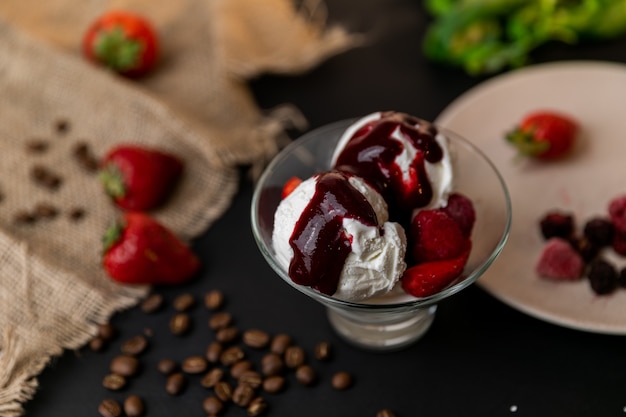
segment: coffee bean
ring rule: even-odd
[[[299,383],[306,386],[309,386],[315,383],[317,379],[317,375],[315,371],[311,366],[307,365],[300,365],[296,370],[296,378]]]
[[[190,310],[194,306],[196,301],[194,296],[190,293],[186,293],[177,296],[173,301],[173,306],[177,311],[182,312]]]
[[[168,376],[172,374],[176,371],[177,371],[178,367],[177,363],[173,360],[169,359],[161,359],[157,364],[157,370],[162,374]]]
[[[145,411],[145,406],[142,398],[136,395],[131,395],[125,399],[123,406],[124,411],[127,417],[140,417],[144,415]]]
[[[383,409],[379,411],[378,411],[376,415],[376,417],[396,417],[396,414],[391,411],[392,410],[387,409]]]
[[[112,325],[108,323],[106,323],[98,325],[97,333],[99,337],[106,341],[111,340],[117,335],[117,333],[116,329]]]
[[[147,348],[149,344],[148,340],[145,336],[141,335],[137,335],[125,341],[122,345],[121,348],[122,353],[129,355],[139,355],[144,352]]]
[[[43,139],[32,139],[26,142],[26,149],[29,153],[34,154],[41,154],[46,152],[49,148],[49,142]]]
[[[141,310],[145,313],[149,314],[154,313],[160,310],[164,303],[164,299],[161,294],[153,293],[144,300],[141,305]]]
[[[232,315],[227,312],[219,312],[214,314],[210,317],[208,322],[209,328],[213,330],[217,330],[225,328],[229,326],[232,322]]]
[[[209,388],[213,388],[217,383],[221,381],[224,375],[224,371],[221,368],[217,367],[212,369],[204,375],[200,382],[202,387]]]
[[[286,350],[284,355],[285,359],[285,364],[288,368],[295,369],[300,366],[304,364],[306,360],[306,356],[303,348],[299,346],[289,346]]]
[[[52,219],[58,215],[59,211],[56,207],[48,203],[42,203],[35,205],[34,215],[39,218],[43,218]]]
[[[223,306],[224,302],[224,296],[222,292],[218,290],[212,290],[206,294],[204,299],[205,305],[208,309],[212,311],[217,310]]]
[[[122,414],[122,409],[119,403],[112,399],[104,399],[100,404],[98,408],[99,414],[103,417],[120,417]]]
[[[261,415],[268,407],[268,405],[266,401],[261,397],[256,397],[256,398],[252,400],[247,409],[247,414],[251,417],[255,417]]]
[[[288,347],[292,344],[292,339],[289,335],[285,334],[278,334],[273,337],[270,348],[270,351],[279,355],[283,355]]]
[[[330,359],[331,357],[331,347],[330,343],[326,342],[319,342],[315,347],[314,354],[315,358],[321,361],[326,361]]]
[[[231,366],[230,373],[230,374],[234,379],[238,379],[241,375],[244,372],[251,369],[252,367],[252,362],[248,360],[239,360]]]
[[[237,346],[232,346],[223,351],[220,357],[220,362],[225,366],[231,366],[245,357],[245,353],[241,347]]]
[[[221,400],[213,396],[211,396],[204,399],[203,404],[203,408],[204,412],[210,415],[218,415],[223,411],[224,405]]]
[[[197,374],[205,372],[208,366],[208,362],[204,357],[200,356],[191,356],[183,360],[182,365],[182,370],[189,374]]]
[[[139,361],[134,356],[126,355],[119,355],[112,359],[110,363],[110,370],[112,373],[126,377],[130,377],[135,375],[138,371],[139,367]]]
[[[115,374],[107,374],[103,379],[103,387],[110,390],[115,391],[120,390],[125,387],[127,382],[125,377],[121,375]]]
[[[46,167],[41,165],[34,165],[31,170],[31,179],[37,184],[47,188],[53,191],[59,188],[62,182],[61,177]]]
[[[270,341],[270,335],[266,332],[256,329],[248,329],[243,334],[243,343],[252,348],[259,349],[266,347]]]
[[[223,350],[223,346],[218,342],[212,342],[207,348],[205,355],[205,356],[210,363],[215,363],[219,362],[220,357]]]
[[[72,221],[78,221],[85,217],[85,209],[81,207],[76,207],[71,209],[70,210],[68,216]]]
[[[223,328],[219,329],[216,334],[216,340],[222,343],[230,343],[236,341],[239,337],[239,330],[233,326]]]
[[[191,323],[191,317],[186,313],[177,313],[171,318],[170,323],[170,329],[173,334],[180,336],[185,334],[190,331]]]
[[[69,120],[68,120],[64,118],[60,118],[55,121],[54,126],[55,131],[60,134],[65,134],[69,132],[71,126]]]
[[[167,393],[174,396],[178,395],[182,393],[186,387],[187,381],[184,375],[180,372],[176,372],[168,376],[166,382],[165,389]]]
[[[263,379],[257,371],[251,369],[243,372],[238,379],[239,384],[246,384],[256,389],[263,383]]]
[[[348,388],[352,385],[353,381],[352,376],[348,372],[342,371],[343,372],[338,372],[333,375],[331,382],[334,389],[340,390],[344,390]]]
[[[89,346],[92,351],[97,352],[104,350],[106,343],[101,337],[97,336],[96,336],[89,341]]]
[[[25,210],[18,210],[20,211],[16,212],[13,218],[14,223],[19,224],[31,224],[35,222],[36,221],[36,217],[32,214],[29,212]]]
[[[261,371],[263,375],[268,376],[272,376],[280,374],[284,371],[284,362],[282,358],[278,354],[274,353],[267,353],[262,357],[261,362]]]
[[[240,384],[234,389],[232,396],[232,401],[237,405],[243,407],[247,407],[251,402],[255,395],[255,391],[250,385],[246,384]]]
[[[286,381],[284,377],[279,375],[274,375],[276,376],[271,376],[267,378],[263,381],[263,390],[269,393],[273,394],[278,393],[283,390]]]
[[[215,394],[220,400],[224,402],[229,401],[232,397],[232,395],[233,391],[231,386],[228,382],[224,381],[220,381],[214,386],[214,390]]]

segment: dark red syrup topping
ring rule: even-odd
[[[351,251],[351,242],[342,225],[343,219],[350,218],[370,226],[378,226],[378,221],[375,211],[365,197],[353,186],[349,183],[349,174],[337,171],[330,171],[318,174],[315,193],[302,213],[294,228],[290,241],[294,254],[289,270],[289,275],[295,283],[309,286],[325,294],[331,295],[335,292],[347,257]]]
[[[425,161],[432,163],[440,162],[444,152],[435,139],[437,132],[435,126],[428,122],[404,113],[392,112],[384,112],[379,119],[368,123],[358,130],[346,145],[337,159],[334,169],[352,173],[363,178],[381,193],[392,210],[396,208],[402,212],[408,212],[415,208],[424,207],[432,200],[433,192],[425,167]],[[409,181],[403,179],[402,168],[394,161],[403,150],[403,144],[390,136],[397,127],[419,152],[409,166]]]

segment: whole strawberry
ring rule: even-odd
[[[560,113],[552,111],[539,111],[527,115],[523,119],[520,124],[507,134],[506,138],[511,144],[517,148],[520,154],[526,156],[541,160],[553,160],[558,159],[566,155],[572,148],[575,142],[579,127],[577,122],[570,117]]]
[[[183,173],[184,166],[182,161],[177,156],[155,149],[133,145],[121,145],[109,151],[101,162],[100,177],[106,192],[120,208],[127,210],[144,211],[153,209],[163,204],[171,194]]]
[[[104,238],[104,246],[103,265],[108,275],[117,282],[128,284],[179,284],[187,281],[193,277],[201,266],[200,260],[192,251],[167,228],[145,213],[137,212],[125,212],[119,221],[108,230]]]

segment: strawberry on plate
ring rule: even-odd
[[[200,261],[187,245],[180,240],[167,228],[145,213],[135,212],[126,212],[119,221],[108,230],[104,238],[104,246],[103,265],[108,275],[115,281],[126,284],[179,284],[187,281],[193,277],[199,269],[201,265]]]
[[[173,191],[183,173],[184,166],[182,161],[175,155],[156,149],[143,146],[123,144],[111,149],[105,156],[101,162],[100,178],[106,192],[121,209],[129,210],[146,211],[157,207],[163,204]]]
[[[579,128],[578,123],[571,117],[560,112],[544,110],[531,113],[524,117],[520,123],[510,132],[506,136],[507,141],[517,148],[520,154],[540,160],[553,160],[561,158],[569,153],[575,143]]]
[[[90,61],[99,64],[125,76],[134,77],[143,75],[151,70],[155,66],[159,53],[159,44],[157,34],[153,26],[146,18],[127,11],[109,11],[100,16],[92,23],[84,34],[82,47],[84,56]]]

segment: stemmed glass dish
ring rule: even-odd
[[[361,302],[348,302],[328,296],[308,287],[295,284],[278,261],[272,245],[272,233],[274,225],[274,214],[281,199],[281,190],[286,181],[294,176],[305,179],[312,175],[329,169],[334,149],[342,133],[355,121],[349,120],[334,123],[309,132],[287,146],[271,161],[257,182],[251,205],[251,219],[253,232],[260,251],[274,271],[287,283],[299,291],[323,304],[327,309],[328,318],[335,331],[347,341],[360,347],[377,350],[394,350],[408,345],[416,341],[428,330],[434,318],[438,302],[462,290],[474,282],[486,271],[502,250],[508,237],[511,221],[511,202],[505,183],[493,164],[479,149],[456,133],[439,128],[449,139],[449,148],[454,165],[454,190],[463,194],[473,201],[476,214],[476,221],[472,234],[472,250],[462,276],[451,286],[429,297],[416,298],[398,291],[378,299]]]

